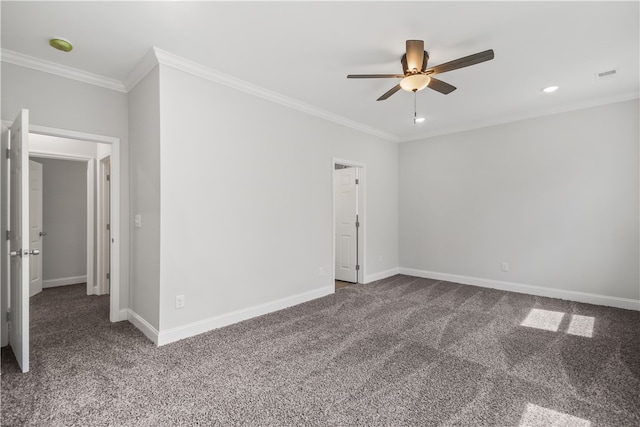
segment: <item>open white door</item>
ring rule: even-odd
[[[9,344],[23,373],[29,371],[29,265],[30,245],[29,226],[29,162],[28,155],[29,151],[28,140],[29,125],[28,120],[28,110],[23,109],[10,128],[11,132],[10,149],[10,189],[9,193],[10,219],[10,289]]]
[[[39,251],[41,256],[33,257],[29,260],[30,268],[30,297],[41,292],[43,283],[42,276],[42,239],[45,234],[42,229],[43,225],[43,164],[29,160],[29,190],[30,244],[31,251]]]
[[[356,225],[357,219],[356,167],[350,167],[348,168],[334,170],[335,236],[335,279],[342,281],[356,283],[358,270],[357,261],[357,229]]]

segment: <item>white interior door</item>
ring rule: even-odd
[[[29,163],[29,201],[30,249],[36,254],[39,250],[40,256],[31,257],[29,261],[30,267],[30,297],[42,291],[42,258],[43,218],[43,164],[30,160]]]
[[[356,168],[352,167],[342,169],[334,170],[334,193],[335,215],[335,280],[357,283],[357,234],[356,221],[357,217]]]
[[[10,151],[10,193],[9,198],[10,214],[10,315],[9,344],[22,371],[26,373],[29,369],[29,282],[30,274],[29,265],[30,245],[29,226],[29,170],[28,155],[29,151],[28,140],[29,125],[28,120],[28,110],[23,109],[10,128],[11,132]]]

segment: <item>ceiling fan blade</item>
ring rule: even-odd
[[[430,68],[424,71],[430,74],[437,74],[446,72],[466,67],[480,63],[490,60],[494,59],[494,53],[492,49],[491,49],[464,57],[442,64]]]
[[[402,71],[422,70],[423,61],[424,57],[424,41],[420,40],[406,40],[406,55],[407,69]]]
[[[429,82],[427,86],[432,89],[445,95],[450,93],[455,90],[457,88],[447,83],[437,79],[431,77]]]
[[[398,84],[377,99],[377,101],[380,101],[385,100],[397,92],[401,89],[401,86]]]
[[[347,78],[402,78],[406,77],[404,75],[394,74],[356,74],[354,75],[348,75]]]

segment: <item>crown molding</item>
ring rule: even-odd
[[[564,105],[540,110],[533,113],[518,115],[505,116],[498,119],[475,122],[465,126],[453,127],[433,132],[429,132],[416,136],[398,139],[399,143],[418,141],[434,137],[474,130],[489,127],[500,125],[557,114],[606,105],[621,102],[640,99],[640,93],[636,92],[629,92],[620,95],[583,102]]]
[[[121,92],[128,93],[145,76],[159,64],[165,65],[216,83],[224,85],[267,100],[356,130],[394,143],[400,141],[397,136],[329,112],[266,89],[229,75],[214,70],[192,61],[177,56],[168,52],[152,47],[136,66],[130,72],[124,82],[62,65],[38,58],[1,48],[1,61],[83,82]]]
[[[127,92],[124,85],[118,80],[91,73],[66,66],[42,59],[5,49],[1,49],[1,61],[4,62],[56,75],[90,84],[125,93]]]
[[[130,72],[124,82],[124,87],[128,93],[131,90],[151,71],[160,63],[156,55],[156,49],[152,47]]]
[[[394,143],[400,141],[397,136],[329,112],[286,96],[277,93],[229,75],[219,72],[192,61],[177,56],[153,47],[154,53],[158,63],[193,75],[264,99],[344,126]],[[150,71],[148,63],[146,69]],[[141,69],[145,69],[144,64]]]

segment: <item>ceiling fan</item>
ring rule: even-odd
[[[461,58],[429,68],[427,68],[429,57],[428,53],[424,50],[424,42],[421,40],[406,40],[406,52],[401,59],[403,74],[360,74],[348,75],[347,78],[399,78],[403,80],[398,84],[378,98],[377,101],[385,100],[397,92],[401,89],[414,93],[427,87],[443,94],[449,94],[457,88],[447,83],[432,77],[431,76],[481,63],[490,60],[494,59],[494,51],[491,49]]]

